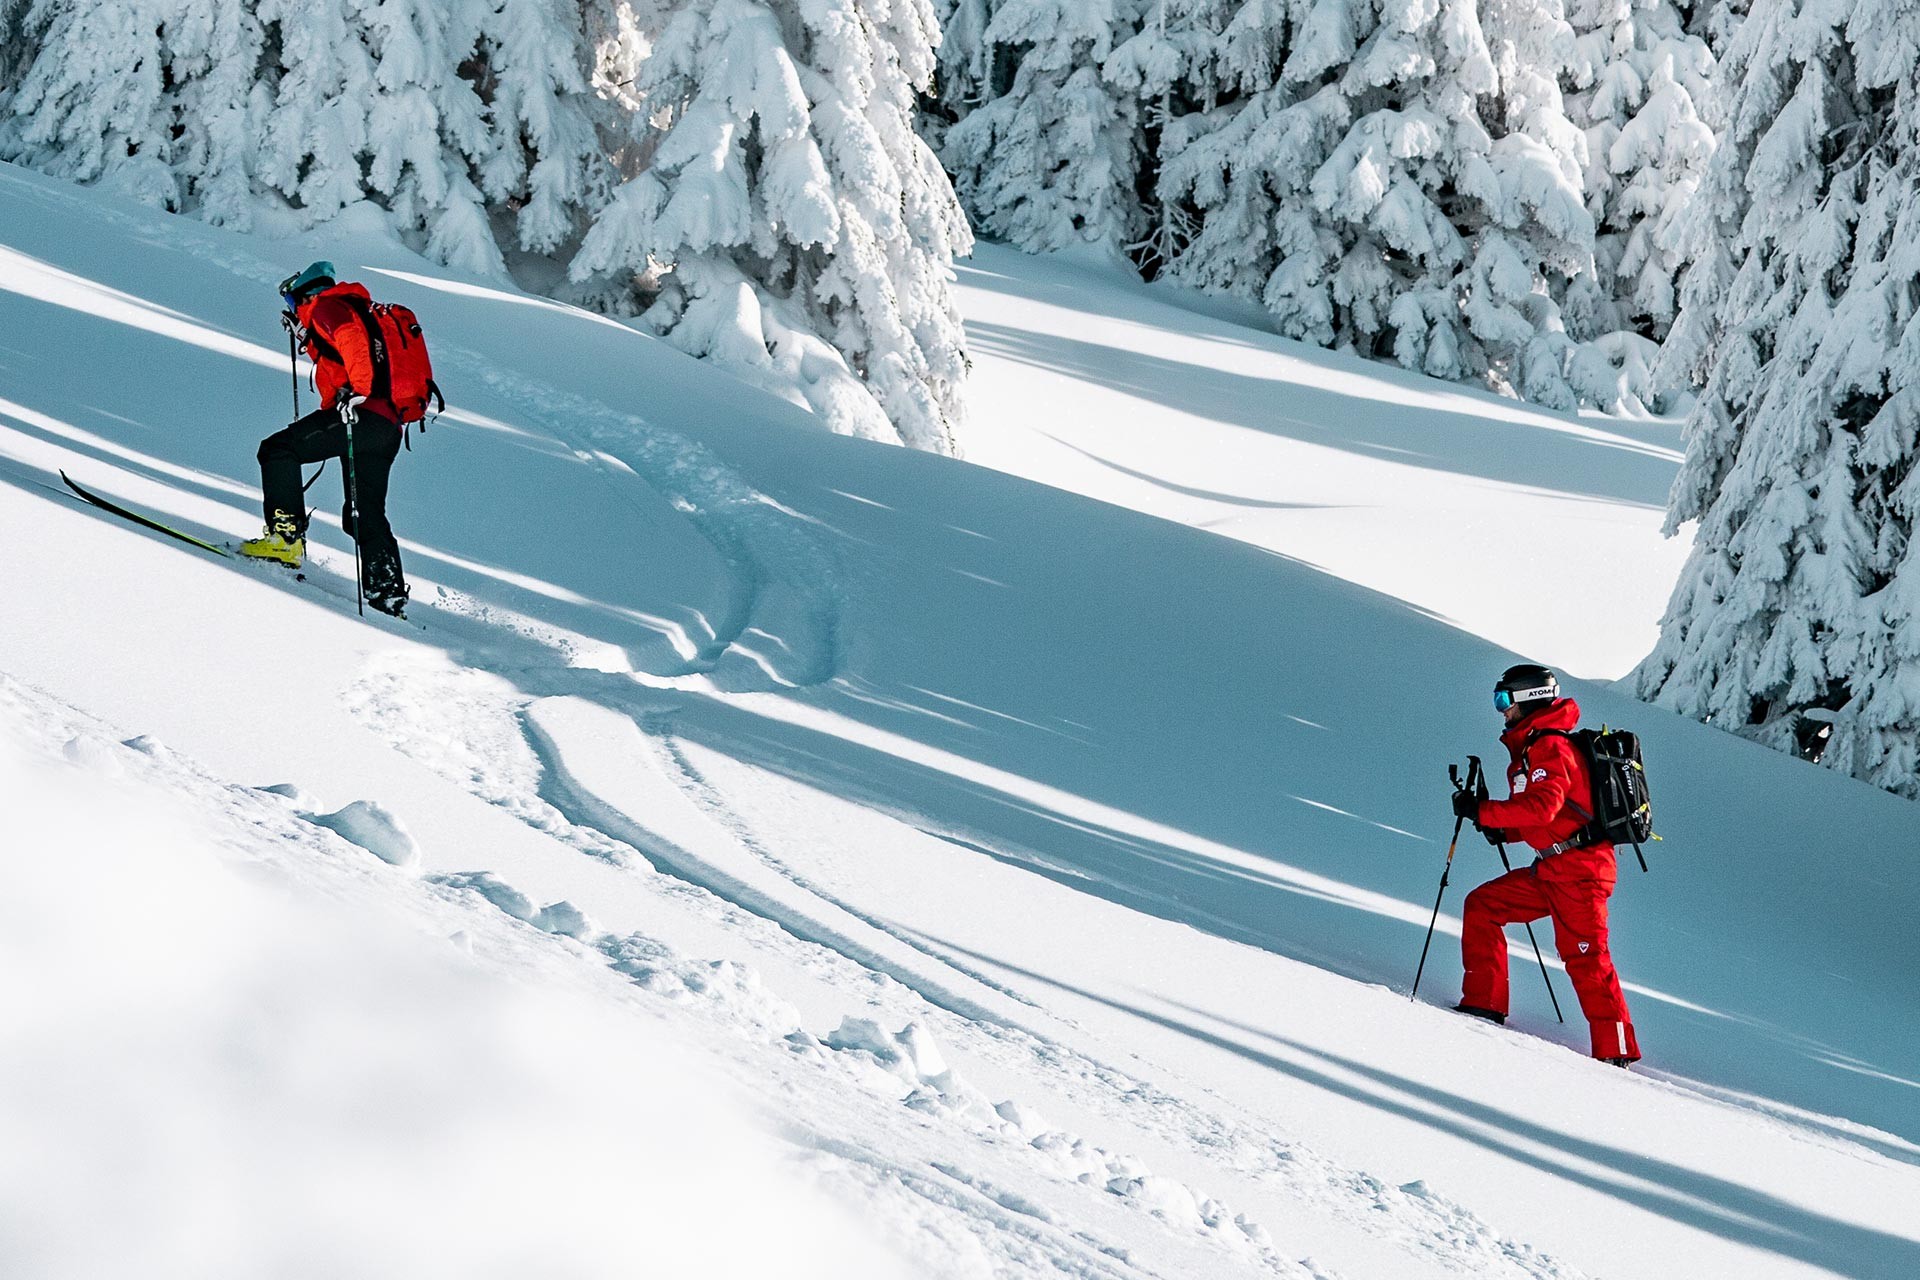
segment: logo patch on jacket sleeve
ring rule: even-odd
[[[1542,768],[1535,768],[1530,776],[1533,781],[1541,781],[1547,778],[1547,771]]]

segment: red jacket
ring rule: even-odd
[[[1561,697],[1527,716],[1502,734],[1501,740],[1510,752],[1509,799],[1482,801],[1477,814],[1481,826],[1500,830],[1508,839],[1522,841],[1537,851],[1569,838],[1589,822],[1593,809],[1591,777],[1579,750],[1565,738],[1555,735],[1533,736],[1541,730],[1575,731],[1581,717],[1575,700]],[[1539,865],[1539,874],[1555,879],[1612,878],[1614,846],[1604,842],[1546,858]]]
[[[345,282],[334,285],[301,303],[295,315],[306,332],[305,351],[314,363],[314,386],[323,406],[335,406],[343,390],[369,398],[363,407],[397,422],[400,415],[390,398],[373,397],[375,370],[363,311],[347,301],[352,298],[364,306],[372,302],[368,290],[359,283]]]

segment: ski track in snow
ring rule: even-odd
[[[695,840],[675,840],[636,820],[627,806],[610,803],[577,777],[567,761],[582,754],[567,747],[564,733],[539,713],[554,704],[545,700],[529,709],[526,723],[529,739],[546,772],[541,797],[567,817],[570,823],[639,850],[656,867],[749,913],[761,916],[798,939],[815,943],[914,990],[927,1002],[973,1020],[991,1020],[996,1016],[978,1003],[898,965],[855,936],[832,916],[849,914],[829,903],[827,911],[811,910],[771,894],[718,865],[693,847]],[[642,737],[638,725],[621,717],[637,731],[630,751],[615,758],[649,778],[671,788],[687,812],[707,826],[707,841],[717,839],[745,853],[745,847],[699,813],[658,759],[647,759],[652,743]],[[643,798],[659,805],[659,791],[651,790]],[[593,748],[596,755],[607,749],[603,741]]]
[[[592,399],[563,392],[502,371],[478,353],[448,345],[448,360],[591,462],[613,483],[622,469],[650,487],[692,523],[723,558],[731,574],[728,614],[710,624],[711,635],[675,670],[650,673],[662,677],[706,676],[717,689],[734,692],[806,687],[831,680],[838,671],[836,585],[841,571],[832,554],[805,529],[804,518],[746,483],[704,446]]]
[[[551,925],[571,920],[569,903],[537,908],[525,895],[484,872],[431,877],[435,884],[474,892],[516,921],[585,941],[612,967],[655,996],[700,1009],[730,1031],[806,1057],[855,1060],[854,1072],[919,1114],[950,1123],[988,1145],[1025,1144],[1049,1178],[1098,1187],[1171,1225],[1221,1241],[1268,1274],[1307,1277],[1327,1274],[1278,1253],[1266,1231],[1182,1182],[1152,1174],[1142,1163],[1038,1123],[1015,1101],[993,1104],[946,1068],[920,1072],[906,1043],[933,1036],[1014,1072],[1042,1077],[1092,1111],[1284,1190],[1289,1200],[1317,1205],[1373,1234],[1467,1274],[1573,1280],[1583,1274],[1501,1233],[1473,1213],[1414,1184],[1402,1188],[1336,1164],[1269,1130],[1202,1090],[1199,1100],[1168,1093],[984,1005],[993,995],[1048,1018],[1028,997],[953,964],[929,946],[844,905],[771,854],[695,768],[671,733],[672,712],[689,694],[645,688],[624,676],[585,671],[543,672],[545,686],[576,685],[587,693],[533,695],[491,673],[406,660],[370,671],[348,694],[351,709],[398,750],[580,852],[639,874],[655,873],[651,884],[723,920],[751,946],[775,954],[844,991],[866,991],[870,1003],[905,1004],[919,1020],[893,1035],[872,1023],[819,1036],[805,1029],[794,1007],[764,989],[754,968],[730,959],[695,960],[642,933],[588,935]],[[1051,1268],[1075,1275],[1141,1274],[1063,1266],[1028,1208],[1016,1210],[953,1170],[937,1183],[863,1154],[870,1174],[925,1196],[935,1190],[988,1213],[998,1230],[1018,1229]],[[635,792],[610,800],[573,772],[582,764],[643,782]],[[784,895],[742,880],[739,868],[761,868],[793,892]],[[879,941],[908,950],[909,962],[885,955]],[[731,870],[715,864],[715,847],[735,857]],[[969,985],[985,988],[978,999],[962,994]],[[878,942],[848,935],[870,929]]]
[[[690,760],[684,746],[663,726],[656,734],[679,779],[699,807],[747,851],[803,893],[812,896],[920,954],[935,963],[959,973],[975,983],[1038,1012],[1041,1006],[1019,991],[951,957],[937,952],[925,941],[856,906],[791,867],[772,850],[726,802],[720,790],[712,785]],[[1000,1021],[997,1016],[983,1010],[973,1013],[955,1009],[977,1021]]]

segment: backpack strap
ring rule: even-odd
[[[373,382],[368,394],[369,399],[392,402],[391,377],[386,340],[369,306],[357,297],[346,296],[339,299],[356,315],[366,334],[370,361],[373,366]]]
[[[306,331],[307,347],[311,355],[326,359],[336,364],[344,364],[342,354],[317,331],[310,328]]]
[[[1545,857],[1602,842],[1606,834],[1599,827],[1593,812],[1573,798],[1570,791],[1562,803],[1574,810],[1584,825],[1567,839],[1540,851],[1540,856]],[[1536,729],[1530,732],[1522,749],[1522,763],[1531,772],[1526,756],[1526,747],[1543,736],[1564,738],[1577,753],[1578,749],[1573,733],[1557,729]],[[1592,775],[1592,768],[1589,763],[1589,787],[1596,785]]]

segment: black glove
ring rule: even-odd
[[[1457,817],[1473,822],[1478,826],[1477,817],[1480,802],[1478,797],[1464,789],[1454,791],[1452,802],[1453,810]]]
[[[1508,833],[1501,829],[1490,827],[1482,827],[1481,833],[1490,845],[1499,846],[1505,844],[1508,839]]]

